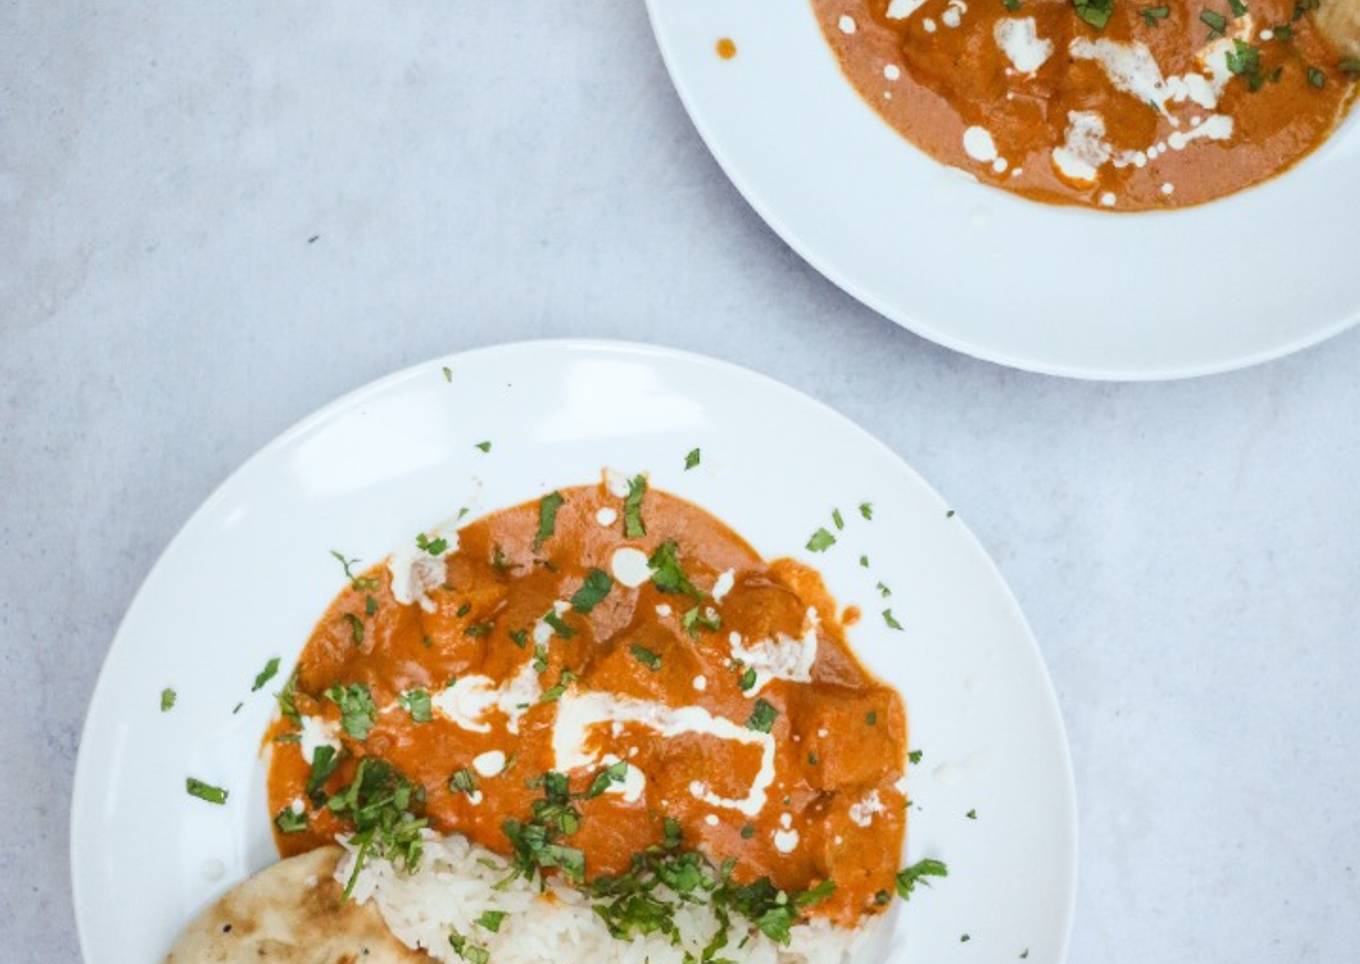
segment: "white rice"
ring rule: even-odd
[[[506,860],[456,834],[442,838],[429,833],[418,872],[409,875],[384,860],[368,860],[356,883],[352,897],[361,903],[372,898],[392,932],[409,947],[426,950],[435,960],[459,964],[463,961],[448,941],[453,930],[489,952],[491,964],[560,964],[571,961],[614,962],[621,964],[682,964],[686,950],[697,957],[719,926],[709,908],[685,903],[676,910],[675,922],[683,938],[678,945],[661,933],[621,940],[612,937],[586,895],[568,886],[549,882],[546,897],[535,882],[519,877],[495,889],[511,872]],[[850,931],[816,919],[793,927],[791,943],[782,947],[755,930],[742,946],[745,935],[735,920],[726,946],[717,956],[760,964],[843,964],[868,942],[876,929],[872,924]],[[495,934],[475,922],[487,910],[507,913]],[[336,869],[336,879],[347,882],[353,865],[354,852],[346,846],[348,853]],[[657,896],[672,896],[663,888],[658,888]]]

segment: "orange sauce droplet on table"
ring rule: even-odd
[[[735,43],[731,38],[723,37],[718,40],[715,45],[715,49],[718,56],[724,60],[729,60],[735,57],[737,52],[737,48]]]

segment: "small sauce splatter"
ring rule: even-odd
[[[715,50],[719,58],[726,60],[732,60],[736,55],[737,51],[737,47],[735,43],[731,38],[723,37],[718,40],[715,45]]]
[[[854,605],[848,605],[844,610],[841,619],[844,626],[851,626],[859,622],[862,614],[860,608]]]

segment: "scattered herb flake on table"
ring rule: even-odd
[[[687,454],[685,460],[685,470],[687,471],[701,464],[701,453],[700,448],[696,447]]]
[[[891,608],[882,611],[883,619],[888,627],[895,630],[903,630],[903,627],[893,615]]]
[[[175,704],[177,697],[176,691],[168,687],[162,690],[160,696],[160,708],[161,712],[168,712]]]

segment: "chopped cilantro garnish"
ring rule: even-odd
[[[571,796],[566,775],[549,770],[535,783],[543,787],[545,797],[532,803],[532,819],[526,822],[511,818],[502,822],[502,830],[514,849],[514,875],[531,878],[545,869],[558,868],[574,881],[583,882],[585,874],[585,856],[581,850],[557,843],[561,835],[574,833],[579,826],[580,815],[571,804]]]
[[[500,544],[498,543],[493,546],[493,554],[491,564],[498,572],[505,573],[518,567],[509,562]]]
[[[892,595],[892,591],[887,585],[880,581],[876,585],[881,597],[886,599]]]
[[[344,613],[342,617],[348,625],[350,629],[351,638],[355,646],[363,644],[365,636],[365,627],[362,619],[357,615],[353,613]]]
[[[471,612],[472,606],[470,602],[463,602],[456,610],[455,615],[460,618]]]
[[[543,617],[543,621],[552,628],[555,634],[564,639],[569,639],[575,636],[576,631],[566,624],[563,619],[559,616],[555,610],[549,610]]]
[[[1247,3],[1242,0],[1228,0],[1229,5],[1235,19],[1240,18],[1246,15],[1249,10]]]
[[[873,518],[873,507],[872,503],[867,501],[859,504],[859,512],[865,520],[871,521]]]
[[[912,764],[919,764],[923,756],[923,750],[911,750],[908,755],[909,761]]]
[[[702,595],[692,584],[681,567],[678,559],[677,546],[674,540],[665,540],[653,553],[649,560],[649,567],[652,573],[651,580],[658,590],[665,593],[684,593],[701,599]]]
[[[1011,12],[1016,12],[1020,10],[1022,6],[1022,0],[1002,0],[1004,8]]]
[[[536,672],[541,673],[547,669],[548,665],[548,652],[545,644],[537,644],[534,649],[533,666]]]
[[[872,726],[876,725],[877,719],[877,712],[872,710],[865,715],[865,725]]]
[[[416,543],[417,547],[431,555],[437,557],[442,555],[448,550],[448,541],[443,536],[431,539],[425,533],[419,533],[416,538]]]
[[[867,555],[861,555],[859,558],[859,562],[860,566],[864,568],[868,568],[870,564]]]
[[[464,629],[463,635],[468,638],[481,638],[489,635],[494,630],[494,622],[487,622],[475,623],[468,626]]]
[[[476,443],[475,447],[484,453],[488,453],[492,447],[491,441],[487,440]]]
[[[808,765],[815,766],[819,764],[819,756],[814,752],[809,752],[807,759]]]
[[[567,688],[577,677],[569,670],[563,669],[561,673],[557,684],[544,691],[540,699],[540,703],[548,703],[557,701],[565,692]]]
[[[446,382],[451,382],[452,376],[452,369],[448,366],[442,366],[442,371],[444,378]]]
[[[233,715],[237,714],[242,708],[244,704],[243,702],[239,702],[233,707],[232,711]]]
[[[946,877],[948,873],[947,866],[941,861],[930,859],[924,859],[898,872],[896,876],[896,888],[899,896],[905,900],[909,899],[917,883],[929,884],[925,877]]]
[[[324,802],[324,795],[322,789],[338,766],[339,758],[335,748],[329,745],[324,744],[316,747],[313,753],[309,774],[305,789],[308,796],[315,802]]]
[[[839,509],[835,507],[832,511],[832,521],[838,531],[844,529],[844,521]]]
[[[266,683],[276,675],[279,667],[280,660],[277,656],[268,660],[261,672],[257,674],[251,688],[251,692],[259,691]]]
[[[756,700],[754,708],[746,724],[748,728],[760,732],[769,733],[778,714],[776,708],[762,698]]]
[[[509,636],[516,646],[522,649],[526,647],[528,639],[528,633],[527,629],[522,628],[509,631]]]
[[[1307,70],[1307,79],[1309,84],[1313,87],[1319,89],[1324,87],[1326,78],[1324,72],[1319,68],[1310,66]]]
[[[494,933],[499,932],[501,924],[508,914],[504,911],[492,910],[487,910],[476,919],[475,924],[488,930]]]
[[[286,806],[274,817],[274,823],[281,833],[288,834],[302,832],[308,826],[308,818],[305,811],[296,811],[290,806]]]
[[[1114,0],[1073,0],[1075,10],[1079,18],[1099,30],[1106,26],[1113,12]]]
[[[533,542],[533,546],[536,552],[548,538],[554,535],[557,512],[565,501],[560,492],[554,491],[541,498],[539,502],[539,525]]]
[[[681,625],[691,636],[697,638],[701,629],[716,631],[721,628],[721,619],[718,613],[711,607],[696,605],[682,614]]]
[[[819,527],[808,540],[806,547],[809,551],[816,552],[823,552],[836,542],[835,536],[823,527]]]
[[[1224,36],[1227,24],[1227,20],[1225,16],[1216,11],[1210,10],[1206,10],[1201,12],[1199,19],[1210,28],[1210,37]]]
[[[329,799],[325,806],[334,813],[352,819],[356,829],[349,842],[357,851],[353,868],[342,897],[348,898],[369,855],[386,859],[409,873],[417,869],[423,850],[421,833],[428,823],[420,814],[424,806],[424,788],[410,783],[393,765],[376,757],[367,756],[360,760],[351,784]]]
[[[1156,27],[1159,21],[1166,19],[1170,14],[1170,10],[1168,6],[1163,5],[1140,8],[1139,13],[1144,22],[1151,27]]]
[[[429,692],[422,688],[415,688],[402,693],[399,697],[399,701],[408,711],[413,722],[418,723],[430,722],[432,718],[431,698]]]
[[[973,820],[977,820],[977,814],[975,809],[970,809],[965,815],[967,819]]]
[[[1264,81],[1261,71],[1260,56],[1259,50],[1239,39],[1233,39],[1234,48],[1226,53],[1225,62],[1230,74],[1245,77],[1248,81],[1250,91],[1254,92],[1260,89]]]
[[[837,888],[833,880],[825,879],[813,887],[797,895],[794,899],[795,906],[803,908],[812,906],[825,900],[831,896]]]
[[[629,538],[637,538],[645,535],[646,531],[641,512],[643,499],[647,490],[647,481],[644,475],[640,474],[629,480],[629,492],[623,505],[624,527],[625,536]]]
[[[639,644],[635,643],[630,645],[630,652],[641,663],[653,671],[659,671],[662,663],[661,657],[655,652]]]
[[[744,824],[739,832],[742,839],[751,839],[755,833],[755,827],[750,824]]]
[[[490,960],[490,954],[485,948],[473,943],[467,938],[462,935],[455,929],[451,929],[449,943],[460,958],[472,964],[487,964]]]
[[[757,671],[752,667],[747,667],[739,678],[738,683],[739,688],[743,691],[751,689],[757,683]]]
[[[352,570],[353,565],[359,562],[358,558],[348,559],[342,554],[335,550],[330,550],[330,554],[341,563],[345,576],[350,582],[351,588],[356,591],[371,591],[378,588],[378,579],[370,576],[355,576]]]
[[[160,700],[160,706],[161,712],[168,712],[175,704],[177,695],[174,689],[166,687],[161,691]]]
[[[696,447],[686,454],[685,461],[685,469],[686,471],[699,465],[701,460],[701,453],[700,448]]]
[[[625,761],[621,760],[603,769],[596,775],[585,794],[586,799],[592,799],[606,792],[610,786],[624,782],[629,764]]]
[[[342,726],[345,732],[357,741],[366,739],[375,722],[377,710],[368,687],[362,683],[355,683],[345,687],[335,684],[325,691],[325,696],[340,707]]]
[[[885,622],[888,627],[895,630],[903,630],[903,627],[893,615],[891,608],[883,610],[882,615]]]
[[[608,594],[613,584],[612,578],[602,570],[592,567],[587,573],[581,586],[573,595],[570,600],[572,609],[577,612],[587,614]]]
[[[377,613],[379,605],[375,597],[370,594],[365,596],[365,614],[371,616]]]
[[[189,795],[217,805],[224,805],[230,793],[225,789],[211,785],[189,776],[186,780],[186,790]]]
[[[479,791],[475,775],[470,768],[462,768],[455,772],[449,780],[449,789],[455,793],[460,792],[471,795]]]

